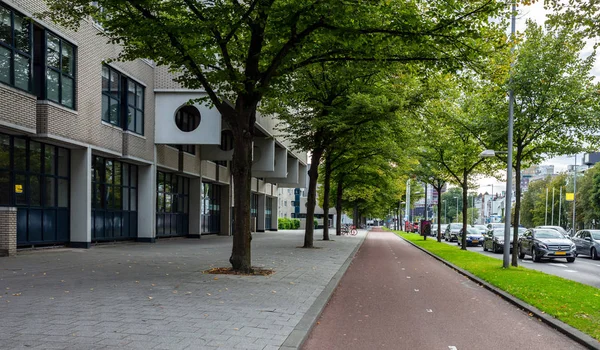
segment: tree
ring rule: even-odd
[[[510,79],[501,90],[512,90],[515,96],[514,121],[514,156],[513,163],[515,178],[515,218],[520,217],[521,199],[521,172],[523,168],[539,162],[545,157],[579,152],[597,143],[597,136],[600,126],[596,121],[600,104],[600,97],[597,92],[600,85],[593,83],[594,77],[590,74],[595,58],[594,54],[582,59],[579,54],[585,45],[582,35],[564,28],[553,32],[544,33],[543,28],[528,20],[525,34],[525,40],[516,47],[517,56]],[[507,148],[507,106],[504,94],[495,94],[496,98],[491,97],[486,100],[497,103],[483,113],[490,117],[481,121],[486,132],[487,141],[483,142],[488,149],[502,150]],[[512,265],[517,266],[518,247],[513,245]],[[512,236],[515,242],[518,238],[518,222],[513,222],[514,231]],[[497,157],[506,162],[504,154]]]
[[[60,24],[76,30],[81,21],[90,17],[104,28],[101,35],[122,47],[118,59],[129,60],[140,58],[152,59],[159,65],[166,65],[180,76],[176,79],[187,89],[204,89],[207,101],[219,111],[232,130],[234,137],[232,175],[236,188],[234,200],[235,214],[233,244],[230,262],[235,271],[251,272],[250,196],[251,190],[252,137],[255,133],[256,107],[266,94],[285,91],[284,81],[296,70],[316,63],[331,61],[361,61],[434,62],[438,65],[457,68],[464,62],[474,61],[497,43],[498,26],[489,20],[502,9],[500,1],[484,0],[450,2],[436,0],[423,7],[418,1],[356,2],[349,6],[345,1],[321,0],[258,0],[240,1],[146,0],[142,1],[122,0],[47,0],[49,10],[44,15]]]
[[[437,224],[438,228],[437,233],[437,241],[441,243],[441,218],[442,196],[441,192],[442,190],[449,180],[448,173],[441,163],[437,162],[427,162],[427,155],[423,159],[420,160],[418,166],[413,171],[417,178],[433,187],[436,191],[438,196],[437,211]]]

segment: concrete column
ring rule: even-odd
[[[138,166],[138,232],[137,241],[141,242],[154,243],[156,236],[156,215],[155,211],[156,205],[156,167],[153,163],[152,165],[144,165]]]
[[[231,236],[231,209],[232,205],[230,189],[231,186],[225,185],[221,186],[220,207],[220,231],[219,235],[227,236]]]
[[[266,203],[267,197],[263,194],[259,194],[258,196],[257,217],[257,232],[265,232]]]
[[[278,229],[278,198],[276,197],[268,197],[267,200],[270,200],[272,204],[271,223],[271,231],[277,231]]]
[[[17,238],[17,209],[13,207],[0,207],[0,257],[5,256],[16,256]]]
[[[92,152],[90,147],[82,149],[77,149],[71,150],[71,167],[70,190],[70,246],[78,248],[90,248],[91,244],[91,214],[92,168]]]
[[[190,181],[189,206],[189,233],[188,237],[195,238],[201,238],[201,216],[202,194],[202,183],[201,178],[191,178]]]

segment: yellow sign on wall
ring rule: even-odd
[[[574,193],[566,193],[566,201],[573,201],[574,199]]]
[[[23,193],[23,186],[20,184],[16,184],[15,187],[15,193]]]

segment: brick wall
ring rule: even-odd
[[[189,174],[200,175],[201,173],[201,161],[199,156],[197,155],[192,155],[184,152],[183,155],[183,171]],[[196,146],[197,151],[198,150],[199,146]]]
[[[32,95],[4,85],[0,85],[0,120],[6,122],[2,124],[11,125],[11,124],[29,129],[33,132],[36,128],[36,97]]]
[[[179,150],[170,147],[165,145],[156,145],[157,155],[157,166],[161,166],[177,171],[179,170]]]
[[[17,212],[16,208],[6,207],[0,207],[0,256],[12,256],[16,255],[17,237]]]

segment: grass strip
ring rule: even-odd
[[[433,237],[424,242],[422,235],[393,231],[398,235],[406,239],[451,263],[470,272],[480,278],[565,323],[587,334],[600,341],[600,289],[556,276],[522,267],[503,269],[501,261],[475,252],[462,250],[458,247],[440,243]]]

